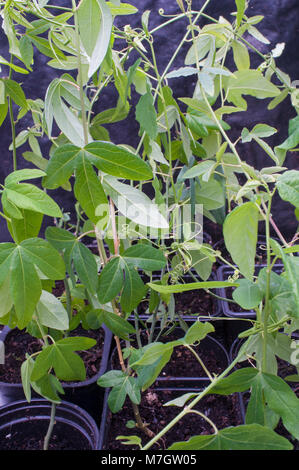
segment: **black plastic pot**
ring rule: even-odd
[[[105,394],[102,418],[100,428],[99,450],[109,450],[108,443],[109,434],[113,417],[108,404],[109,389],[107,389]],[[184,393],[197,393],[201,391],[196,388],[186,388],[170,387],[165,389],[157,388],[150,388],[150,393],[153,394],[161,392],[166,392],[169,396],[169,400],[176,398]],[[234,416],[241,422],[238,424],[245,424],[245,410],[243,398],[241,393],[232,394],[234,402]],[[157,412],[153,413],[154,419],[159,421],[159,408]],[[209,416],[210,411],[208,406],[203,412],[208,416]],[[176,407],[169,407],[172,408],[176,408],[178,414],[182,408]],[[137,430],[133,430],[130,434],[135,434]],[[181,433],[179,440],[184,440]],[[175,425],[178,426],[182,429],[179,422]],[[148,422],[150,429],[152,423]],[[133,412],[130,418],[133,419]],[[222,401],[225,397],[221,397]],[[116,414],[116,420],[118,415]],[[125,434],[129,434],[127,431]],[[232,425],[233,423],[227,425]],[[217,402],[217,395],[216,400]]]
[[[236,305],[236,310],[232,310],[232,303],[227,295],[227,288],[219,288],[217,292],[220,296],[228,300],[220,300],[222,311],[224,315],[228,317],[239,318],[256,318],[255,311],[251,310],[250,311],[242,310],[240,306]],[[217,281],[225,281],[231,276],[233,276],[234,272],[232,268],[226,266],[222,266],[217,269]],[[273,266],[273,271],[279,274],[283,271],[284,266],[281,264],[277,264]],[[267,266],[263,264],[261,265],[256,265],[255,273],[258,274],[259,270]]]
[[[42,449],[41,445],[38,441],[42,442],[47,430],[51,412],[51,404],[47,401],[43,399],[33,399],[30,404],[25,400],[13,402],[0,408],[0,450],[38,450]],[[55,423],[49,449],[51,449],[51,445],[57,444],[58,448],[52,447],[55,450],[99,450],[100,437],[98,428],[92,417],[83,409],[71,403],[63,401],[56,408]]]
[[[179,376],[175,375],[171,375],[162,370],[161,374],[157,378],[153,386],[155,389],[162,390],[168,389],[173,386],[177,390],[184,390],[187,388],[191,388],[196,391],[200,390],[206,387],[210,382],[209,378],[205,375],[200,376],[188,375],[188,369],[187,371],[188,364],[186,364],[186,375]],[[213,357],[214,365],[217,369],[217,373],[226,369],[229,364],[229,355],[225,348],[221,343],[208,334],[199,344],[194,347],[196,352],[203,360],[205,362],[204,357],[209,358]],[[115,369],[115,361],[118,365],[117,347],[112,352],[110,362],[110,368]],[[175,328],[175,339],[178,339],[184,336],[184,332],[179,328]],[[120,346],[125,347],[124,343]]]
[[[70,402],[81,407],[89,413],[98,422],[100,421],[101,409],[103,402],[104,394],[102,389],[97,384],[97,379],[106,372],[107,368],[111,349],[112,337],[111,331],[103,325],[103,329],[105,333],[104,344],[101,363],[100,367],[97,373],[91,378],[81,382],[63,382],[62,384],[65,393],[62,398],[66,401]],[[0,406],[2,406],[12,402],[25,399],[23,388],[21,383],[12,383],[0,382]],[[0,338],[4,343],[7,336],[11,330],[6,325],[0,333]],[[35,393],[32,389],[32,397],[40,397]]]

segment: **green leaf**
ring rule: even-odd
[[[10,185],[14,185],[13,186],[21,181],[33,179],[38,178],[45,176],[45,172],[38,169],[21,169],[23,170],[18,170],[14,171],[7,176],[4,183],[6,187],[10,187]]]
[[[90,58],[88,73],[88,78],[92,77],[103,61],[107,52],[109,46],[113,21],[111,12],[105,0],[86,0],[79,6],[82,7],[80,20],[80,35],[84,45]]]
[[[102,310],[101,312],[101,316],[102,320],[109,329],[117,336],[123,339],[127,340],[128,338],[128,334],[132,334],[135,333],[135,330],[131,324],[127,321],[114,313],[109,312]]]
[[[144,284],[139,275],[135,269],[126,264],[125,267],[125,277],[123,290],[121,296],[120,303],[122,308],[124,312],[129,313],[133,311],[138,305],[144,297],[146,292],[146,288]]]
[[[30,357],[29,357],[22,363],[21,368],[21,377],[24,394],[28,402],[32,401],[31,400],[31,389],[30,378],[34,365],[34,360]]]
[[[31,385],[34,391],[49,401],[57,404],[62,403],[58,393],[64,394],[64,390],[61,385],[58,379],[52,374],[46,374],[35,382],[31,381]]]
[[[79,278],[84,285],[92,294],[96,293],[98,286],[98,270],[96,261],[94,256],[88,248],[83,244],[78,242],[74,244],[72,252],[72,257],[74,262],[74,266]]]
[[[151,271],[160,270],[164,267],[166,263],[166,259],[162,251],[151,246],[142,244],[137,244],[132,246],[125,251],[122,256],[127,263],[134,266],[138,267],[147,271]]]
[[[242,425],[234,427],[230,427],[220,430],[217,434],[205,436],[194,436],[186,442],[179,442],[172,445],[168,450],[254,450],[291,450],[293,447],[291,443],[285,438],[280,436],[267,427],[264,427],[258,424],[251,424],[249,425]]]
[[[283,424],[288,431],[297,439],[299,439],[299,400],[296,395],[283,379],[274,375],[265,373],[261,373],[257,378],[262,384],[266,401],[270,409],[282,417]]]
[[[65,338],[56,342],[51,345],[44,348],[37,358],[31,375],[31,380],[36,381],[49,372],[49,368],[53,368],[57,377],[61,380],[70,381],[81,380],[85,380],[86,376],[86,372],[83,360],[78,355],[73,352],[82,349],[88,349],[95,345],[96,341],[90,338],[71,337],[73,338]]]
[[[246,109],[246,101],[242,97],[242,95],[248,95],[253,96],[259,99],[274,97],[278,96],[280,94],[280,90],[262,75],[262,73],[256,70],[240,70],[235,72],[233,77],[229,77],[226,82],[227,100],[237,106]]]
[[[126,382],[128,378],[129,377],[126,377],[121,384],[113,387],[109,394],[108,399],[108,405],[112,413],[116,413],[121,410],[125,401],[127,395],[126,386]]]
[[[247,7],[246,2],[246,0],[235,0],[235,1],[237,8],[237,13],[236,22],[238,27],[239,27],[241,23],[245,12]]]
[[[124,277],[122,267],[122,262],[120,257],[115,257],[110,260],[103,269],[100,275],[99,280],[98,296],[100,303],[104,304],[110,301],[116,297],[120,292],[123,286],[124,281]]]
[[[243,392],[250,389],[258,373],[258,369],[246,367],[248,368],[243,368],[233,372],[227,377],[224,378],[220,381],[214,385],[212,389],[208,392],[212,394],[229,395],[236,392]]]
[[[255,203],[251,202],[247,202],[237,207],[227,215],[223,227],[223,233],[226,247],[231,255],[233,260],[237,265],[241,273],[248,279],[252,280],[254,272],[255,259],[257,239],[259,210]],[[246,250],[244,250],[244,246],[246,246]]]
[[[46,171],[46,175],[43,180],[43,186],[48,189],[55,189],[59,187],[64,185],[69,179],[73,173],[77,163],[79,161],[81,154],[81,149],[71,144],[66,144],[62,146],[57,148],[53,154],[47,166]]]
[[[239,287],[233,291],[233,298],[243,309],[248,310],[255,308],[259,305],[263,298],[263,292],[259,288],[258,284],[254,283],[247,279],[238,279]]]
[[[5,85],[5,90],[6,92],[17,105],[25,109],[29,108],[28,107],[26,98],[23,90],[19,83],[13,80],[9,79],[5,79],[4,81]]]
[[[158,132],[156,111],[154,105],[154,100],[149,90],[147,93],[141,96],[138,103],[136,107],[136,118],[140,125],[141,132],[145,132],[153,141],[157,136]]]
[[[119,210],[125,217],[142,226],[156,228],[168,228],[168,224],[166,220],[159,211],[157,206],[152,201],[149,197],[139,190],[129,185],[121,183],[114,178],[110,177],[104,177],[104,185],[105,189]]]
[[[195,178],[195,177],[203,175],[214,167],[216,163],[214,160],[206,160],[199,163],[193,167],[187,170],[183,177],[185,179]]]
[[[179,293],[193,290],[198,289],[211,289],[225,287],[234,287],[239,285],[239,283],[232,282],[226,281],[208,281],[204,282],[198,282],[182,284],[172,285],[161,285],[153,283],[146,283],[150,288],[160,293],[165,294]]]
[[[84,135],[82,122],[79,119],[68,107],[61,98],[60,87],[61,86],[57,86],[54,90],[51,97],[51,104],[55,120],[59,128],[65,135],[69,139],[71,143],[79,147],[83,147],[85,143],[85,139]],[[91,138],[89,135],[89,141]]]
[[[18,320],[18,325],[21,330],[31,321],[37,303],[40,297],[42,292],[40,279],[30,258],[23,249],[19,246],[14,251],[10,265],[10,293],[14,304],[15,310]]]
[[[43,191],[37,187],[33,185],[25,183],[16,184],[10,183],[8,187],[5,188],[6,195],[8,200],[14,204],[19,208],[41,213],[53,217],[62,217],[61,211],[59,207],[54,200]]]
[[[31,261],[33,263],[41,270],[44,275],[53,280],[60,280],[65,278],[65,266],[62,258],[56,249],[52,247],[50,243],[45,240],[38,238],[25,239],[20,245],[19,245],[21,249]]]
[[[0,306],[0,318],[5,316],[10,311],[13,306],[13,301],[10,292],[10,279],[8,275],[2,284],[1,283],[0,290],[0,297],[1,301]]]
[[[74,188],[75,196],[89,219],[95,224],[101,220],[105,214],[107,218],[106,206],[108,212],[107,199],[100,181],[92,167],[91,163],[86,158],[82,158],[79,164],[77,164],[76,171],[76,178]],[[97,208],[101,207],[99,209],[105,208],[104,213],[102,217],[96,215]]]
[[[18,219],[12,218],[11,222],[7,222],[7,226],[9,231],[13,238],[16,243],[20,243],[25,239],[37,237],[40,231],[43,218],[42,214],[36,212],[23,209],[19,209],[20,214],[22,217],[21,219],[17,218]],[[7,208],[5,205],[4,212],[7,213]],[[2,199],[2,205],[3,203],[3,197]]]
[[[215,331],[213,325],[207,322],[195,322],[188,330],[184,337],[181,341],[185,344],[191,345],[195,343],[200,341],[205,338],[208,333]]]
[[[278,190],[279,194],[282,199],[291,203],[297,208],[299,208],[299,171],[295,170],[289,170],[280,175],[277,180],[276,186]]]
[[[130,152],[124,148],[116,145],[110,142],[101,142],[92,142],[85,147],[85,151],[87,152],[87,156],[93,164],[100,170],[113,176],[133,180],[144,180],[151,179],[153,175],[149,166],[138,156]]]
[[[47,327],[56,329],[57,330],[68,330],[69,326],[69,321],[68,314],[61,302],[52,294],[46,291],[42,291],[42,293],[36,307],[37,315],[41,324]]]
[[[139,11],[138,10],[136,7],[127,3],[120,3],[120,5],[114,5],[112,2],[108,1],[107,4],[109,6],[111,13],[113,16],[120,15],[127,15],[134,14]]]
[[[170,342],[165,344],[163,343],[155,342],[144,348],[142,356],[138,360],[129,365],[135,370],[136,366],[142,366],[140,365],[146,366],[154,364],[162,357],[167,353],[169,358],[173,352],[174,344],[176,342]]]
[[[112,387],[122,384],[124,380],[127,376],[123,371],[119,370],[111,370],[102,375],[97,381],[98,385],[105,388]]]
[[[210,179],[207,183],[201,179],[200,184],[196,184],[196,203],[203,205],[204,209],[209,210],[214,210],[224,206],[225,198],[223,188],[220,182],[215,179]]]
[[[181,407],[185,406],[187,402],[196,396],[197,396],[197,393],[195,392],[191,392],[187,393],[165,403],[164,406],[174,406]]]
[[[234,61],[236,65],[238,70],[246,70],[250,69],[250,58],[248,50],[246,46],[246,45],[239,41],[235,40],[232,43],[232,47],[233,51]]]
[[[247,408],[246,413],[246,417],[245,424],[252,424],[256,423],[262,425],[262,426],[266,425],[265,418],[265,408],[263,396],[263,390],[261,385],[257,380],[251,387],[250,399]]]

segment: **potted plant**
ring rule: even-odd
[[[240,436],[250,430],[256,432],[254,439],[259,439],[260,444],[247,442],[248,449],[253,445],[268,448],[279,446],[283,438],[272,432],[280,416],[287,430],[297,439],[298,431],[283,403],[278,404],[273,397],[280,394],[292,403],[297,414],[298,408],[298,399],[286,383],[275,374],[271,338],[281,329],[289,333],[297,328],[296,318],[297,310],[295,273],[297,260],[288,254],[296,251],[297,247],[289,246],[277,228],[271,214],[271,205],[274,193],[278,192],[283,199],[297,204],[292,188],[297,184],[297,172],[282,168],[286,152],[294,143],[294,138],[272,150],[262,139],[277,131],[269,126],[260,124],[250,131],[245,128],[240,139],[245,143],[255,139],[274,161],[276,166],[257,171],[242,160],[237,148],[240,138],[233,144],[221,119],[226,99],[238,109],[224,109],[230,112],[245,109],[245,101],[242,95],[250,94],[260,99],[268,97],[276,98],[271,106],[278,104],[281,91],[270,81],[271,71],[265,77],[260,70],[250,70],[250,61],[246,59],[246,67],[240,57],[240,50],[248,54],[244,45],[251,46],[241,37],[251,22],[245,15],[245,5],[237,1],[237,19],[234,25],[234,35],[229,38],[224,34],[233,28],[225,21],[221,24],[214,20],[218,27],[217,32],[221,31],[228,42],[240,39],[241,46],[232,43],[237,70],[230,79],[229,72],[224,66],[227,48],[217,55],[221,68],[221,82],[225,92],[221,94],[222,106],[214,111],[213,107],[220,90],[212,87],[213,78],[208,67],[209,81],[205,75],[197,83],[196,98],[184,100],[199,118],[196,124],[202,124],[208,117],[216,127],[215,137],[216,157],[198,163],[183,173],[185,179],[200,177],[201,189],[220,168],[227,184],[234,180],[234,186],[229,193],[229,202],[238,204],[226,217],[223,229],[226,246],[238,270],[246,279],[240,280],[237,272],[231,286],[236,284],[235,297],[242,308],[256,308],[257,320],[252,328],[242,335],[250,337],[240,354],[254,343],[254,353],[258,361],[258,367],[235,372],[225,377],[241,356],[236,357],[230,366],[194,398],[186,397],[181,406],[188,404],[171,422],[145,445],[135,439],[142,449],[149,449],[156,443],[206,395],[210,393],[226,394],[251,388],[251,400],[247,410],[245,427],[216,431],[210,436],[196,436],[189,441],[175,444],[170,449],[220,448],[238,448],[239,443],[225,445],[225,436]],[[193,34],[193,45],[188,59],[197,65],[191,70],[187,67],[169,73],[168,79],[188,74],[205,74],[205,66],[216,65],[211,58],[202,63],[196,46],[203,38],[192,22],[196,14],[179,1],[183,12],[189,14],[190,30]],[[158,346],[152,345],[143,350],[143,356],[132,362],[117,375],[111,372],[100,380],[101,385],[121,387],[121,381],[130,376],[132,369],[138,374],[138,367],[148,365],[155,359],[153,353]],[[259,218],[265,221],[267,267],[260,270],[257,283],[254,270],[258,229]],[[163,281],[148,284],[152,290],[164,295],[187,291],[197,287],[209,287],[203,283],[166,285]],[[283,275],[272,272],[271,253],[283,260],[285,271]],[[279,305],[275,304],[276,292],[276,287],[284,298],[288,297],[290,305],[282,315]],[[270,225],[277,229],[282,245],[270,238]],[[241,185],[234,174],[241,172],[247,182]],[[282,75],[278,73],[282,86],[293,92]],[[172,346],[166,344],[158,347],[160,355]],[[274,63],[268,60],[264,67],[276,71]],[[264,410],[274,417],[271,423],[264,418]],[[257,392],[258,396],[259,416],[254,415]],[[284,335],[285,341],[290,345],[290,336]],[[262,94],[257,83],[262,84]],[[240,382],[246,376],[245,383]],[[133,437],[128,440],[133,443]],[[273,438],[272,444],[268,440]]]
[[[280,329],[289,333],[296,328],[297,296],[296,263],[288,252],[297,250],[280,238],[282,245],[270,239],[271,207],[274,192],[297,206],[298,202],[292,190],[297,184],[297,174],[282,167],[287,149],[293,148],[295,137],[273,150],[262,140],[277,131],[264,123],[243,131],[240,139],[233,143],[223,115],[246,110],[245,94],[259,99],[273,98],[272,106],[294,91],[283,74],[279,73],[272,59],[263,56],[263,68],[252,69],[247,48],[252,46],[243,36],[262,18],[247,18],[245,1],[236,0],[236,14],[233,21],[208,17],[205,12],[209,0],[197,11],[190,2],[178,1],[179,14],[150,30],[150,12],[142,14],[142,29],[126,26],[123,30],[113,25],[114,16],[136,12],[136,8],[118,1],[88,0],[73,1],[61,10],[48,2],[42,6],[33,1],[7,3],[3,9],[7,27],[11,58],[5,65],[16,73],[31,70],[32,44],[51,59],[49,65],[62,71],[49,85],[44,101],[27,101],[20,84],[11,78],[3,79],[5,110],[10,108],[14,171],[4,180],[1,210],[15,243],[0,243],[0,286],[2,323],[39,332],[42,350],[27,358],[23,367],[23,385],[28,400],[32,386],[53,403],[49,434],[55,419],[55,408],[62,390],[60,381],[84,378],[82,364],[74,351],[90,349],[93,340],[68,335],[74,320],[96,329],[104,324],[114,333],[120,368],[104,374],[98,381],[100,386],[111,388],[109,403],[115,412],[120,409],[128,395],[135,425],[147,442],[131,437],[127,440],[147,451],[182,419],[191,413],[198,414],[212,426],[213,434],[190,437],[189,441],[171,444],[171,449],[203,448],[241,449],[262,449],[291,449],[291,443],[273,430],[278,417],[282,417],[285,428],[296,438],[299,432],[293,419],[298,411],[298,400],[286,383],[274,374],[270,337]],[[129,347],[130,334],[140,334],[140,319],[134,314],[134,326],[127,320],[149,294],[152,316],[149,336],[152,341],[160,305],[168,306],[172,295],[202,289],[212,293],[219,287],[233,287],[241,305],[250,303],[258,314],[253,328],[245,333],[258,339],[258,368],[230,373],[240,356],[215,376],[208,371],[203,358],[196,354],[209,379],[205,388],[172,403],[184,409],[155,433],[140,412],[141,394],[155,381],[177,347],[191,348],[214,331],[210,316],[185,327],[185,336],[165,343],[151,341],[138,349]],[[253,396],[248,406],[245,424],[218,429],[197,406],[208,394],[227,395],[250,388]],[[228,208],[223,227],[225,245],[243,278],[224,281],[210,280],[215,260],[222,257],[207,243],[202,243],[202,216],[214,217],[214,212],[227,204]],[[155,31],[169,27],[176,21],[186,22],[186,32],[163,72],[159,70],[154,43]],[[272,309],[272,286],[271,249],[284,263],[286,274],[278,279],[296,307],[283,315]],[[137,146],[111,143],[108,123],[124,121],[133,106],[140,133]],[[274,161],[276,166],[259,171],[242,160],[238,146],[242,138],[243,144],[255,139]],[[259,217],[265,221],[267,266],[255,283],[254,264]],[[71,190],[75,198],[75,223],[69,224],[61,210],[47,192],[58,189]],[[196,77],[196,86],[192,96],[176,98],[168,82],[186,75]],[[64,280],[65,306],[59,302],[59,319],[54,309],[40,306],[51,295],[52,281]],[[17,120],[31,109],[35,126],[16,138],[12,99],[21,108]],[[115,86],[118,97],[116,107],[94,114],[98,100],[108,85]],[[32,151],[23,155],[38,168],[18,170],[16,148],[27,138]],[[52,144],[49,160],[39,153],[36,137],[44,137]],[[91,233],[96,239],[99,256],[95,256],[80,241]],[[182,68],[172,69],[174,61],[190,39],[191,43]],[[52,217],[56,223],[46,228],[45,238],[38,238],[43,214]],[[180,278],[194,267],[201,279],[181,284]],[[273,399],[280,391],[296,412],[291,415],[285,404]],[[233,49],[236,70],[227,68],[226,59],[229,49]],[[82,300],[80,316],[72,314],[78,298]],[[43,189],[23,181],[39,178]],[[258,393],[258,417],[251,411]],[[279,87],[271,81],[273,70],[280,81]],[[171,324],[166,316],[159,332]],[[121,347],[120,338],[129,341],[124,351]],[[210,24],[200,27],[201,18],[209,19]],[[33,14],[38,20],[27,21],[27,13]],[[22,67],[14,63],[15,56],[24,63]],[[137,93],[137,105],[132,100],[133,91]],[[271,422],[265,419],[265,412],[273,417]],[[148,277],[145,283],[139,272]]]

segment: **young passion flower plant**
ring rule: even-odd
[[[4,180],[1,196],[2,213],[12,240],[0,244],[0,324],[24,330],[41,341],[40,351],[27,356],[20,369],[26,400],[31,401],[31,388],[52,403],[51,420],[44,444],[47,450],[55,419],[55,406],[60,403],[63,392],[61,381],[84,381],[86,374],[84,362],[77,353],[92,348],[97,341],[87,337],[70,335],[80,325],[87,330],[97,330],[104,324],[115,336],[119,367],[104,374],[98,381],[99,386],[111,389],[108,401],[112,413],[120,412],[128,396],[132,406],[134,434],[120,439],[145,450],[164,441],[164,437],[188,413],[197,413],[211,426],[212,434],[191,436],[188,441],[168,444],[170,449],[292,449],[294,440],[299,439],[299,399],[287,382],[298,382],[298,372],[284,379],[279,376],[277,358],[291,363],[293,335],[299,327],[299,294],[296,234],[288,244],[271,215],[274,194],[292,204],[298,217],[299,171],[284,168],[286,154],[299,146],[298,116],[289,121],[289,138],[273,149],[265,140],[278,131],[266,124],[258,124],[251,131],[246,128],[234,143],[230,134],[230,126],[223,117],[247,111],[246,95],[267,102],[270,111],[291,95],[293,107],[298,111],[290,78],[276,67],[274,54],[263,55],[249,39],[269,44],[256,27],[262,16],[248,17],[246,1],[237,0],[232,22],[207,16],[204,9],[214,0],[207,0],[199,11],[193,9],[192,1],[177,2],[177,14],[152,29],[150,10],[141,15],[141,28],[117,28],[113,18],[137,13],[135,6],[117,1],[94,0],[70,1],[66,7],[58,7],[50,1],[12,1],[0,5],[11,61],[0,60],[10,78],[0,78],[0,121],[10,120],[12,135],[11,147],[13,170]],[[190,326],[175,309],[176,295],[201,289],[218,298],[217,288],[233,288],[233,298],[241,307],[255,310],[256,319],[250,319],[250,328],[241,334],[245,341],[233,362],[218,375],[210,373],[203,357],[197,354],[196,346],[215,330],[216,317],[200,317]],[[178,347],[189,349],[200,363],[208,379],[206,388],[182,396],[166,404],[183,408],[167,425],[153,430],[154,423],[145,423],[139,409],[142,395],[155,381]],[[250,391],[245,424],[219,429],[206,415],[193,408],[208,394],[227,395]],[[35,53],[47,56],[49,67],[58,74],[50,83],[44,98],[34,99],[25,96],[22,86],[33,70]],[[155,34],[164,29],[168,33],[177,21],[188,25],[168,64],[160,67],[155,46]],[[222,227],[225,244],[231,258],[227,260],[201,238],[203,216]],[[110,136],[111,124],[116,122],[124,131],[129,130],[134,111],[139,134],[137,147],[113,143]],[[271,166],[258,170],[242,159],[243,145],[249,145],[253,140],[271,160]],[[255,260],[259,224],[262,220],[266,235],[266,267],[256,273]],[[223,281],[209,279],[218,258],[236,272],[233,278]],[[57,188],[73,193],[74,210],[68,215],[55,201]],[[171,81],[189,77],[196,83],[189,96],[176,96]],[[117,94],[116,106],[102,110],[101,96],[111,90]],[[166,342],[167,335],[177,324],[183,329],[182,338]],[[232,372],[236,364],[249,356],[256,365]],[[63,282],[63,293],[57,298],[52,291],[57,281]],[[262,60],[257,69],[251,68],[251,52]],[[278,274],[272,270],[277,259],[284,264],[283,272]],[[52,145],[48,156],[39,144],[46,139]],[[30,146],[21,160],[16,151],[25,144]],[[279,243],[269,237],[271,226],[279,238]],[[148,318],[141,321],[140,308],[145,306]],[[172,69],[175,58],[181,59],[181,67]],[[24,129],[16,136],[16,124],[21,127],[24,119]],[[276,428],[280,419],[283,425],[284,435]],[[91,239],[97,242],[91,247],[82,241]],[[230,52],[234,61],[230,69],[227,64]],[[271,80],[275,74],[280,84],[276,86]],[[193,282],[185,282],[184,275],[189,274]],[[32,118],[32,127],[28,127],[28,113]],[[184,44],[190,44],[184,57]],[[135,337],[135,347],[129,345]]]

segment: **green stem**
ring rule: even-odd
[[[53,431],[53,429],[55,422],[56,409],[56,405],[57,404],[53,403],[51,405],[51,413],[49,425],[46,436],[45,435],[43,450],[48,450],[49,444],[50,439]]]
[[[9,112],[11,128],[12,139],[13,155],[13,170],[16,171],[17,169],[17,165],[16,144],[16,133],[14,117],[13,112],[13,108],[12,99],[10,95],[8,100],[9,108]],[[11,79],[12,75],[12,69],[10,66],[9,71],[9,79]],[[11,53],[10,59],[10,63],[12,66],[13,62],[13,56]]]
[[[85,145],[89,144],[88,143],[88,124],[86,114],[84,98],[83,84],[82,69],[81,55],[80,42],[80,36],[78,18],[77,8],[75,0],[72,0],[75,27],[76,39],[77,58],[78,74],[78,81],[80,92],[81,115]]]
[[[189,349],[195,357],[200,364],[203,369],[210,380],[212,382],[214,380],[208,369],[207,369],[205,365],[198,354],[194,350],[190,345],[186,345],[187,349]]]
[[[66,296],[66,308],[70,324],[72,317],[72,306],[71,295],[68,280],[66,277],[64,280],[64,285]]]
[[[214,430],[214,434],[217,434],[218,432],[218,430],[216,426],[206,415],[202,413],[197,410],[191,410],[187,412],[199,415],[201,417],[208,422],[213,429]]]
[[[235,364],[238,362],[239,358],[237,356],[232,362],[227,369],[223,372],[210,383],[203,391],[199,393],[197,397],[186,407],[166,426],[150,441],[140,450],[147,450],[150,448],[170,430],[177,423],[188,413],[189,413],[196,404],[212,389],[214,385],[227,375],[230,370],[234,368]]]
[[[270,196],[266,213],[265,227],[266,237],[267,262],[266,281],[266,285],[265,304],[264,308],[263,331],[263,346],[262,369],[263,372],[267,372],[267,339],[268,333],[267,328],[267,324],[270,313],[270,287],[271,265],[271,258],[270,235],[270,226],[271,204],[272,200]]]

